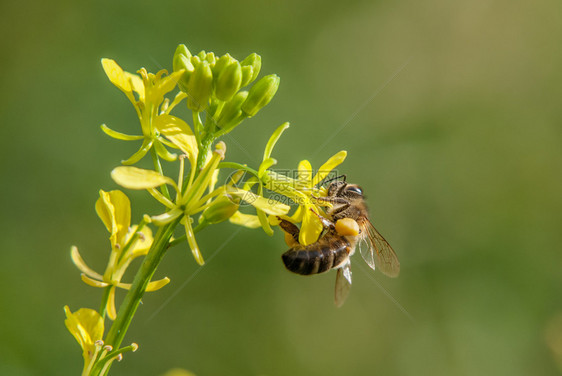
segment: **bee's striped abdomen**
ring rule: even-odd
[[[308,275],[322,273],[340,265],[346,260],[349,254],[349,243],[344,237],[338,237],[326,236],[317,242],[306,246],[298,246],[290,249],[282,255],[282,259],[286,268],[290,271],[302,275]]]

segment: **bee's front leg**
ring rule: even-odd
[[[321,197],[311,196],[315,199],[319,201],[327,202],[333,204],[337,204],[341,205],[337,207],[332,209],[330,213],[332,217],[333,216],[339,213],[344,211],[349,208],[351,204],[349,200],[345,198],[341,197]]]

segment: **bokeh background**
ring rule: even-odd
[[[115,189],[108,172],[139,145],[109,139],[98,129],[101,122],[129,134],[137,131],[136,115],[124,96],[107,81],[99,58],[114,57],[126,70],[170,68],[175,45],[185,42],[194,53],[202,49],[220,54],[228,52],[240,59],[255,51],[263,57],[263,73],[281,75],[281,87],[273,103],[227,138],[229,159],[257,166],[270,133],[285,120],[292,124],[274,150],[280,168],[293,168],[305,157],[316,167],[337,151],[347,149],[350,155],[340,170],[367,191],[373,222],[394,247],[403,265],[400,278],[392,280],[367,269],[360,258],[353,259],[354,281],[351,297],[340,310],[332,305],[335,272],[306,279],[285,271],[279,257],[286,247],[279,233],[271,239],[261,232],[222,224],[201,233],[199,242],[209,263],[199,270],[185,245],[171,250],[156,274],[173,279],[168,288],[146,295],[125,341],[140,344],[140,350],[112,368],[118,375],[159,375],[176,366],[204,375],[559,375],[553,348],[561,352],[562,267],[562,30],[560,2],[553,0],[398,1],[238,1],[80,2],[62,1],[1,2],[1,135],[0,375],[76,375],[82,368],[81,350],[64,327],[63,306],[97,308],[102,291],[84,285],[69,258],[69,246],[76,244],[89,264],[101,271],[107,251],[106,231],[93,210],[99,189]],[[132,192],[134,218],[159,212],[146,193]]]

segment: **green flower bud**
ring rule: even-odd
[[[242,79],[242,73],[240,63],[236,60],[235,62],[223,68],[220,72],[216,80],[215,89],[215,94],[218,99],[223,101],[227,101],[231,99],[234,95],[240,88]]]
[[[250,90],[247,99],[242,105],[241,110],[249,117],[256,115],[259,110],[269,103],[275,94],[279,86],[280,79],[277,75],[273,74],[264,77],[257,82]]]
[[[253,77],[253,67],[251,66],[243,66],[241,67],[242,73],[242,81],[241,86],[243,87],[247,85],[251,82],[251,78]]]
[[[227,53],[216,60],[216,62],[213,68],[213,73],[214,77],[218,77],[223,69],[237,61],[237,60],[233,58],[230,54]]]
[[[190,78],[187,87],[187,95],[188,93],[187,104],[188,108],[199,113],[207,108],[212,92],[213,77],[210,65],[207,61],[203,61],[194,67],[195,69]]]
[[[234,97],[225,104],[219,117],[218,121],[218,125],[223,131],[228,132],[236,126],[247,116],[242,112],[241,107],[245,101],[248,95],[248,91],[242,91],[237,93]]]
[[[192,56],[190,52],[187,47],[183,44],[181,44],[176,48],[175,55],[176,55],[180,54],[185,56],[188,58],[190,58]]]
[[[214,53],[212,52],[210,52],[206,54],[205,59],[211,66],[212,67],[214,66],[216,62],[216,58]]]
[[[223,195],[214,200],[212,204],[208,208],[204,210],[201,216],[201,220],[206,222],[209,224],[214,224],[222,222],[228,219],[238,210],[239,206],[240,199],[231,197],[226,195]]]
[[[206,51],[203,50],[201,51],[196,55],[201,59],[199,60],[204,60],[206,59],[206,55],[207,55]]]
[[[182,91],[186,92],[189,79],[194,70],[194,67],[188,57],[182,53],[178,53],[179,47],[174,56],[173,63],[173,71],[179,71],[183,69],[186,71],[180,78],[178,82],[179,87]]]
[[[198,56],[191,56],[190,59],[191,63],[195,66],[199,65],[201,62],[201,58]]]
[[[261,69],[261,56],[255,53],[253,53],[247,57],[241,62],[242,70],[243,74],[242,87],[247,85],[255,80],[258,76]]]

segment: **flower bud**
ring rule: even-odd
[[[185,56],[188,58],[190,58],[192,56],[190,52],[187,47],[183,44],[181,44],[176,48],[175,55],[176,55],[180,54]]]
[[[226,195],[223,195],[214,200],[212,204],[208,208],[203,211],[201,220],[205,221],[209,224],[213,224],[222,222],[228,219],[238,210],[239,206],[240,199],[231,197]]]
[[[203,50],[201,51],[196,55],[201,59],[199,60],[204,60],[206,59],[206,55],[207,55],[206,51]]]
[[[255,53],[253,53],[247,57],[241,62],[243,77],[241,87],[245,86],[254,81],[258,76],[261,69],[261,56]]]
[[[277,75],[273,74],[264,77],[257,82],[250,90],[246,101],[242,104],[241,109],[246,115],[250,117],[255,115],[262,108],[269,103],[275,94],[279,86],[280,79]]]
[[[225,101],[229,101],[240,88],[242,79],[242,75],[240,63],[238,61],[234,61],[234,63],[228,65],[221,70],[216,80],[215,93],[216,97],[220,100]]]
[[[242,91],[237,93],[234,97],[225,104],[221,112],[218,122],[219,127],[224,130],[229,130],[233,128],[239,124],[243,120],[245,116],[241,109],[242,104],[244,103],[248,95],[248,91]]]
[[[216,58],[214,53],[212,52],[210,52],[206,54],[205,59],[210,65],[212,67],[214,66],[216,62]]]
[[[179,71],[183,69],[185,72],[178,81],[178,85],[182,91],[186,92],[189,79],[194,70],[194,67],[188,57],[182,53],[178,53],[179,46],[174,56],[173,61],[173,67],[174,71]]]
[[[213,78],[211,68],[207,61],[201,61],[195,68],[194,72],[191,74],[187,88],[187,95],[188,93],[187,104],[188,108],[199,113],[207,108],[212,92],[212,88]]]
[[[201,62],[201,61],[200,57],[196,55],[197,56],[191,56],[190,59],[191,63],[195,66],[199,65]]]
[[[236,59],[235,59],[227,53],[216,60],[216,62],[212,69],[214,77],[218,77],[223,69],[237,61]]]

